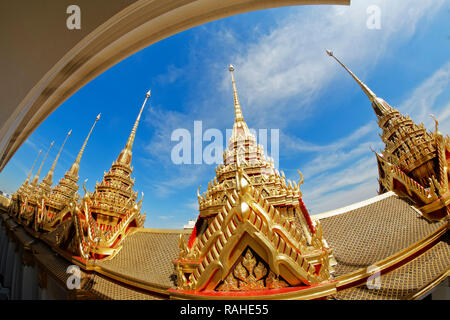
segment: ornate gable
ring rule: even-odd
[[[242,286],[242,290],[246,290],[252,286],[264,286],[265,290],[275,286],[274,282],[281,278],[289,286],[306,286],[331,281],[329,258],[332,253],[323,240],[319,223],[316,224],[317,232],[313,234],[311,246],[302,234],[297,230],[292,222],[287,219],[253,187],[249,177],[238,164],[236,180],[237,184],[235,190],[229,194],[227,202],[222,207],[218,214],[213,218],[205,232],[197,239],[190,249],[182,236],[180,239],[180,254],[178,259],[174,261],[178,277],[178,289],[191,291],[216,290],[223,291],[227,284],[231,286],[242,281],[245,266],[241,260],[247,256],[245,261],[257,256],[259,260],[258,275],[253,268],[251,276],[248,267],[246,280],[252,279],[255,283],[251,285],[247,284]],[[265,268],[266,272],[261,270]]]

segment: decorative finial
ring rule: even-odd
[[[146,93],[146,97],[143,103],[139,113],[137,117],[125,147],[121,152],[118,158],[117,162],[119,162],[126,165],[130,165],[131,163],[132,153],[132,149],[136,133],[140,120],[140,118],[145,106],[148,99],[151,95],[151,90],[150,90]]]
[[[440,131],[438,131],[438,127],[439,123],[436,117],[432,114],[430,114],[430,118],[431,116],[435,122],[435,132],[436,134]]]
[[[360,86],[364,92],[372,102],[375,102],[376,98],[377,98],[375,94],[357,77],[356,76],[353,72],[348,69],[339,59],[335,57],[332,51],[328,50],[326,50],[326,53],[330,56],[334,58],[345,70],[349,73]]]
[[[37,173],[36,174],[32,182],[31,183],[32,186],[36,187],[38,182],[41,170],[48,154],[54,144],[54,141],[52,141],[42,161]]]
[[[29,181],[30,178],[35,165],[39,157],[42,152],[42,150],[39,150],[38,154],[34,161],[30,171],[24,183],[26,185],[28,185]]]
[[[96,118],[96,119],[89,132],[80,150],[74,163],[71,167],[69,171],[69,173],[73,176],[78,178],[78,174],[79,166],[85,148],[92,132],[98,120],[100,119],[101,113],[99,113]]]
[[[229,70],[231,74],[232,79],[233,91],[234,96],[235,114],[235,122],[244,121],[243,115],[241,109],[239,101],[238,96],[236,85],[234,77],[234,73],[233,73],[235,69],[233,65],[230,64],[229,66]]]

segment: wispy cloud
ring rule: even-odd
[[[173,83],[180,78],[185,74],[186,70],[182,68],[179,68],[173,65],[169,65],[166,73],[158,75],[155,80],[161,85],[169,85]]]
[[[321,7],[315,7],[305,13],[305,8],[298,9],[269,33],[261,36],[255,43],[241,42],[232,58],[239,70],[239,83],[242,93],[242,98],[246,103],[251,117],[263,123],[276,123],[280,125],[290,121],[285,115],[295,110],[297,115],[308,117],[311,113],[310,104],[317,96],[323,87],[333,80],[339,67],[324,54],[324,49],[329,48],[345,58],[360,75],[370,70],[387,50],[392,50],[414,34],[418,22],[424,23],[422,17],[430,18],[445,1],[392,1],[384,0],[370,2],[379,6],[382,13],[382,32],[366,29],[367,12],[368,3],[361,1],[354,1],[350,7],[329,6],[325,9]],[[230,87],[229,81],[225,77],[223,87]],[[277,114],[270,112],[275,104],[277,108]],[[376,42],[376,51],[373,47]]]
[[[412,92],[408,99],[400,105],[401,110],[410,114],[413,119],[419,119],[424,122],[425,126],[432,129],[434,122],[430,116],[431,113],[436,113],[434,114],[440,121],[442,126],[449,128],[450,125],[449,118],[450,113],[449,108],[449,104],[443,105],[442,107],[436,106],[436,102],[439,96],[445,92],[448,94],[448,90],[450,79],[450,61],[436,71],[416,88]]]

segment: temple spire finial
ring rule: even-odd
[[[353,78],[360,86],[364,92],[368,97],[371,101],[371,102],[375,102],[375,101],[377,97],[366,84],[365,84],[350,70],[337,58],[334,55],[332,51],[328,50],[326,50],[326,53],[330,56],[334,58]]]
[[[150,98],[151,94],[151,90],[149,90],[146,94],[146,96],[139,113],[137,117],[125,147],[120,154],[117,161],[118,162],[128,165],[131,164],[132,150],[133,145],[136,133],[140,120],[143,111],[147,101]]]
[[[101,114],[102,113],[98,114],[94,123],[91,128],[89,133],[86,138],[79,152],[75,161],[71,167],[69,171],[69,173],[75,177],[78,177],[79,164],[85,148],[92,132],[98,120],[100,119]]]
[[[39,152],[33,163],[33,164],[24,183],[24,185],[28,185],[29,181],[30,177],[31,179],[32,172],[37,161],[39,157],[42,152],[42,150],[39,150]]]
[[[37,172],[31,184],[34,187],[36,187],[38,182],[41,170],[48,154],[54,144],[54,141],[52,141],[45,155]]]
[[[231,74],[232,79],[233,91],[234,95],[235,115],[235,122],[244,121],[244,120],[238,97],[238,95],[235,81],[234,76],[234,66],[230,64],[229,66],[229,70]]]
[[[44,179],[42,180],[46,182],[50,187],[52,184],[54,170],[56,166],[58,160],[65,144],[68,138],[71,134],[72,130],[70,130],[67,134],[65,139],[62,145],[61,146],[59,151],[53,163],[51,168]]]

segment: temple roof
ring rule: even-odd
[[[387,196],[383,195],[376,197],[373,202],[355,209],[351,209],[332,216],[320,218],[324,235],[334,252],[337,263],[335,269],[337,277],[371,265],[392,255],[419,241],[440,227],[445,226],[445,221],[434,223],[428,221],[406,201],[392,193]]]
[[[324,236],[334,251],[334,255],[338,263],[335,267],[336,271],[336,279],[338,283],[344,279],[380,261],[384,261],[406,250],[411,250],[414,246],[442,230],[445,234],[447,221],[430,222],[422,217],[419,212],[408,203],[391,192],[357,204],[315,216],[321,221]],[[83,290],[96,297],[104,299],[155,299],[168,298],[170,294],[167,290],[175,287],[175,270],[172,262],[178,255],[178,238],[180,233],[187,239],[191,230],[165,230],[137,228],[124,240],[122,250],[110,260],[96,261],[98,272],[83,270],[82,275],[90,280],[87,285],[83,282]],[[416,294],[425,294],[421,290],[447,272],[450,264],[450,248],[447,235],[439,238],[411,256],[411,260],[397,266],[387,273],[382,273],[381,288],[374,291],[360,285],[341,290],[332,296],[336,299],[400,299],[412,297]],[[15,230],[16,236],[23,243],[31,243],[36,260],[63,284],[69,276],[66,272],[68,266],[74,263],[57,256],[48,245],[38,240],[33,243],[24,229],[5,214],[1,214],[1,219],[6,221],[6,225]]]

